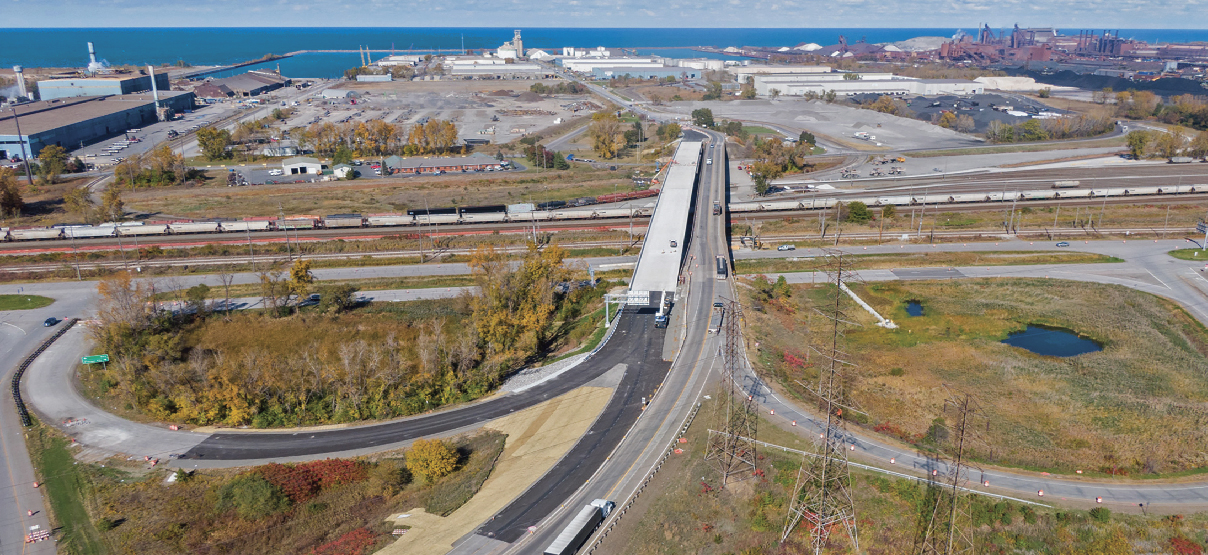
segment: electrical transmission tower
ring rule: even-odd
[[[741,332],[741,309],[738,301],[728,301],[722,309],[723,327],[725,337],[722,349],[723,365],[721,389],[716,407],[714,428],[710,433],[705,460],[712,460],[720,473],[722,488],[728,483],[753,476],[756,470],[756,439],[758,417],[753,396],[743,391],[739,383],[745,363]]]
[[[843,314],[844,284],[855,278],[841,251],[826,251],[824,269],[830,283],[834,284],[834,302],[827,312],[814,309],[832,321],[828,346],[810,348],[828,361],[827,367],[820,371],[816,388],[806,386],[818,398],[820,407],[827,413],[817,452],[803,456],[781,541],[786,541],[797,526],[804,520],[809,533],[814,555],[820,555],[833,529],[841,525],[847,534],[854,552],[859,553],[856,519],[847,454],[846,431],[842,413],[844,409],[854,410],[844,405],[844,369],[854,366],[840,349],[840,339],[846,326],[853,324]]]
[[[941,476],[933,473],[932,480],[928,485],[924,508],[919,516],[914,553],[921,555],[960,555],[974,553],[973,528],[968,508],[968,497],[965,493],[971,468],[967,461],[967,451],[973,442],[984,442],[977,430],[983,420],[988,430],[988,419],[981,415],[977,401],[971,395],[952,393],[945,402],[944,413],[953,415],[955,422],[952,430],[952,454],[950,460],[945,460],[942,456],[936,459],[936,463],[946,462],[946,473]]]

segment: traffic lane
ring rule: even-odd
[[[0,443],[0,455],[3,459],[4,469],[0,474],[0,488],[4,507],[0,512],[0,555],[39,554],[55,554],[54,542],[47,541],[26,545],[23,539],[33,525],[43,530],[50,530],[50,524],[40,491],[33,487],[36,476],[24,439],[25,431],[18,418],[15,402],[11,394],[5,393],[0,398]],[[0,359],[6,370],[3,376],[3,383],[8,384],[17,365],[39,345],[56,331],[58,327],[44,327],[38,319],[46,314],[22,314],[27,311],[0,311]]]
[[[604,356],[598,356],[590,362],[599,367],[591,373],[596,374],[620,364],[626,365],[625,374],[605,409],[579,441],[549,472],[479,529],[476,533],[511,543],[524,536],[530,526],[535,526],[566,502],[582,484],[588,481],[626,435],[642,413],[644,402],[649,402],[667,375],[670,364],[662,360],[662,348],[666,330],[653,325],[654,308],[645,308],[628,315],[634,320],[622,336],[620,328],[609,344],[618,344]],[[638,338],[638,345],[625,341]]]
[[[846,246],[839,249],[853,255],[874,254],[909,254],[943,252],[1035,251],[1067,252],[1072,253],[1085,252],[1126,259],[1157,257],[1187,264],[1195,263],[1175,259],[1166,254],[1170,251],[1195,246],[1184,239],[1143,239],[1048,241],[1022,240],[1014,238],[991,241],[980,241],[963,243],[909,244],[887,244],[863,246]],[[799,248],[789,251],[767,250],[752,251],[742,250],[734,251],[734,258],[743,260],[817,257],[826,254],[822,249],[810,248]],[[1057,247],[1058,242],[1067,242],[1069,247]]]
[[[526,552],[547,547],[573,517],[577,509],[597,498],[609,499],[620,504],[629,497],[678,431],[678,427],[688,412],[700,398],[718,363],[715,353],[717,337],[706,332],[716,284],[711,265],[713,256],[724,244],[725,221],[719,218],[701,216],[692,225],[693,240],[690,249],[695,254],[686,261],[683,271],[691,282],[688,298],[676,300],[673,310],[689,310],[685,323],[688,328],[683,345],[658,394],[628,431],[612,455],[600,465],[595,477],[539,524],[535,532],[513,546],[512,552]],[[724,194],[725,173],[720,170],[711,173],[704,165],[695,201],[697,212],[709,206],[714,195]]]
[[[612,340],[599,353],[577,368],[523,392],[498,396],[476,403],[453,409],[382,424],[360,426],[336,430],[291,432],[287,433],[215,433],[183,456],[185,460],[214,460],[231,461],[306,456],[384,446],[408,441],[457,429],[472,427],[566,393],[594,379],[612,366],[594,362],[600,360],[613,360],[614,351],[625,351],[614,344],[640,325],[638,314],[625,313]]]
[[[80,394],[63,394],[75,391],[75,370],[79,365],[80,358],[92,352],[89,332],[84,324],[80,324],[68,331],[30,365],[23,381],[26,399],[31,409],[45,422],[59,428],[82,445],[111,452],[158,458],[183,453],[205,439],[207,435],[181,431],[171,431],[166,427],[137,423],[116,416],[91,403]]]

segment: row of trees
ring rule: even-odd
[[[1115,104],[1114,113],[1118,116],[1140,119],[1155,117],[1164,123],[1180,125],[1201,130],[1208,129],[1208,96],[1186,94],[1169,97],[1166,102],[1153,92],[1132,90],[1117,92],[1108,87],[1093,93],[1093,101],[1099,104]]]
[[[567,82],[559,82],[551,86],[539,82],[534,84],[530,87],[530,91],[535,93],[544,95],[551,94],[569,94],[576,95],[587,94],[589,91],[586,86],[576,81],[571,81]]]
[[[1187,156],[1195,158],[1202,158],[1208,155],[1208,130],[1201,131],[1192,138],[1186,129],[1180,126],[1175,126],[1165,132],[1138,130],[1130,132],[1126,137],[1131,156],[1136,159],[1152,156],[1167,158],[1172,158],[1178,156]]]
[[[114,172],[116,185],[132,188],[156,186],[172,186],[199,179],[203,176],[202,172],[185,164],[183,155],[174,153],[170,145],[165,143],[147,153],[130,155],[116,166]]]
[[[356,156],[374,156],[400,154],[408,156],[464,152],[465,147],[457,143],[458,129],[452,121],[431,119],[424,124],[398,125],[382,121],[334,123],[326,122],[290,129],[289,134],[301,149],[309,148],[320,155],[331,156],[342,148],[347,149]],[[249,144],[259,140],[271,129],[266,120],[242,123],[233,135],[230,131],[206,127],[199,129],[197,133],[198,142],[204,156],[210,160],[226,159],[231,156],[230,145],[239,142]]]
[[[156,303],[156,287],[122,272],[99,283],[98,324],[91,329],[99,349],[110,353],[114,361],[94,378],[111,395],[159,419],[205,424],[272,426],[340,422],[405,415],[482,396],[497,386],[504,375],[545,348],[555,332],[554,317],[566,297],[554,286],[571,278],[571,270],[563,264],[564,251],[554,245],[541,250],[532,245],[518,265],[488,246],[474,253],[470,261],[481,292],[465,299],[465,310],[397,319],[358,313],[340,313],[351,305],[351,286],[321,292],[323,301],[343,298],[347,303],[330,306],[333,316],[300,315],[287,318],[272,318],[298,302],[314,285],[307,263],[298,263],[287,273],[280,269],[262,274],[266,313],[217,314],[205,310],[208,291],[196,286],[184,294],[186,310],[166,311]]]
[[[807,160],[808,156],[812,155],[815,145],[811,142],[807,142],[806,138],[813,139],[812,135],[804,132],[796,144],[786,144],[778,138],[756,140],[753,145],[755,162],[751,166],[751,173],[757,195],[765,195],[769,189],[769,182],[786,174],[805,171],[813,167]]]
[[[456,124],[445,120],[431,119],[424,124],[398,125],[379,120],[364,122],[332,123],[328,122],[313,124],[306,128],[295,128],[290,130],[290,135],[297,143],[300,148],[311,148],[318,154],[331,155],[342,147],[350,149],[356,156],[375,156],[401,154],[407,156],[464,152],[465,147],[458,144],[458,130]]]
[[[986,133],[987,139],[992,142],[1001,143],[1043,141],[1096,136],[1108,132],[1114,128],[1116,119],[1107,111],[1096,111],[1091,113],[1039,120],[1032,119],[1013,125],[998,121],[991,122]]]

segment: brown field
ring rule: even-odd
[[[522,203],[601,195],[632,189],[628,168],[616,171],[596,170],[582,165],[570,170],[486,176],[453,175],[414,179],[382,179],[294,184],[263,185],[235,188],[215,185],[193,188],[181,187],[142,189],[127,193],[124,198],[128,207],[151,215],[168,215],[191,218],[269,216],[280,214],[312,214],[396,212],[416,208],[433,207]]]
[[[975,458],[984,463],[1056,472],[1083,470],[1085,474],[1148,477],[1201,472],[1208,464],[1208,435],[1203,430],[1204,403],[1208,401],[1208,335],[1196,321],[1169,301],[1119,286],[1039,279],[880,283],[852,287],[870,304],[901,327],[891,331],[873,325],[870,316],[853,305],[847,315],[864,325],[848,330],[844,344],[859,367],[848,375],[851,400],[868,413],[854,418],[858,424],[925,449],[946,448],[945,440],[930,433],[950,390],[975,394],[989,423],[984,446],[975,447]],[[795,380],[808,382],[818,374],[821,358],[808,356],[805,346],[820,341],[829,322],[809,308],[828,300],[832,287],[793,286],[790,299],[752,300],[763,308],[749,311],[749,332],[763,339],[754,364],[800,399],[805,395]],[[1021,330],[1030,323],[1069,329],[1104,345],[1103,351],[1066,358],[1044,357],[999,342],[1011,332]],[[907,317],[904,306],[909,299],[923,303],[924,316]]]
[[[703,457],[709,419],[705,410],[689,429],[683,455],[673,455],[595,552],[604,555],[786,555],[812,552],[807,534],[799,525],[784,544],[779,544],[801,457],[775,448],[761,448],[758,466],[765,476],[735,483],[719,491],[717,470]],[[1176,553],[1174,545],[1194,545],[1196,554],[1205,541],[1205,515],[1172,516],[1119,514],[1100,506],[1094,511],[1039,507],[969,495],[963,524],[975,543],[974,553],[1059,553],[1071,555],[1093,555],[1133,553]],[[859,471],[852,471],[852,487],[861,553],[869,555],[897,555],[917,552],[913,538],[922,514],[931,514],[927,488],[918,482]],[[761,440],[795,449],[810,450],[798,438],[762,420],[758,428]],[[842,526],[834,528],[825,553],[853,554]]]

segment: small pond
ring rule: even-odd
[[[1043,356],[1070,357],[1086,353],[1102,351],[1102,345],[1093,340],[1081,337],[1068,330],[1032,325],[1028,325],[1025,331],[1011,333],[1002,343],[1021,348]]]
[[[923,305],[918,301],[908,301],[906,305],[906,310],[907,314],[911,317],[915,317],[922,316],[924,312]]]

